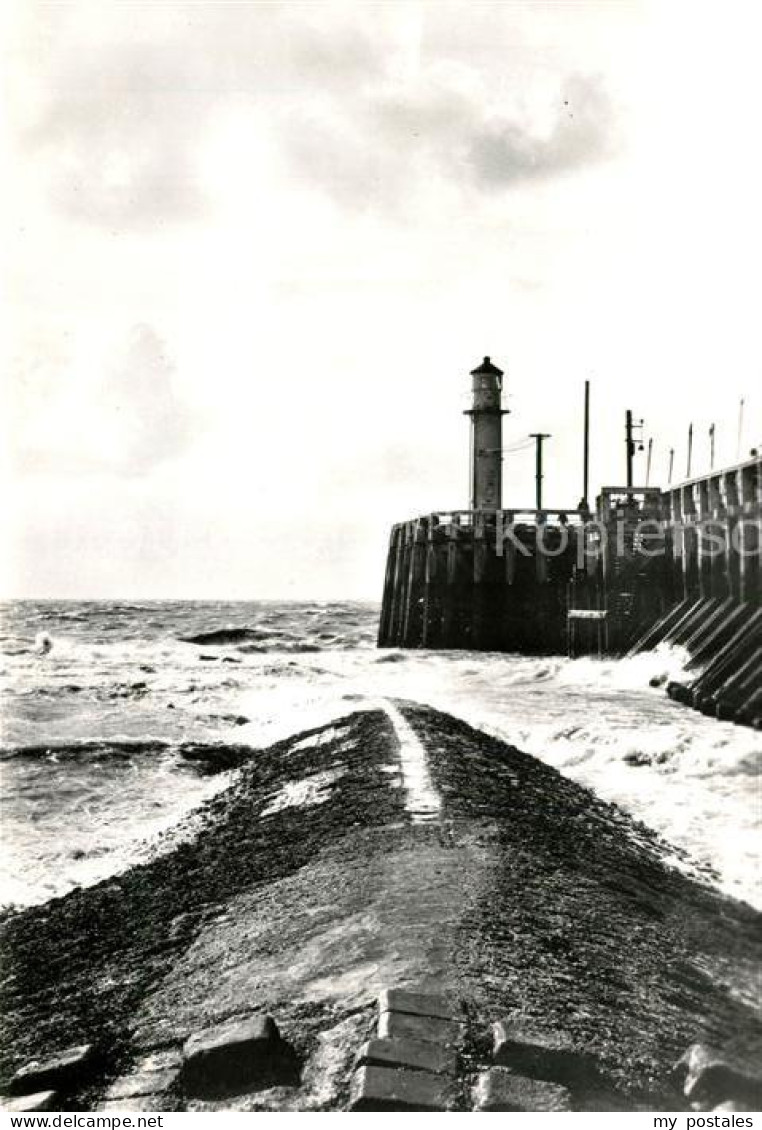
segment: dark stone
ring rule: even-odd
[[[28,1094],[50,1090],[70,1091],[89,1076],[95,1061],[95,1052],[92,1044],[83,1044],[68,1049],[49,1059],[43,1061],[35,1060],[21,1068],[11,1079],[9,1089],[12,1094]]]
[[[351,1085],[349,1109],[363,1111],[411,1110],[420,1111],[446,1111],[450,1105],[448,1088],[444,1079],[440,1076],[421,1071],[412,1071],[373,1066],[362,1067],[354,1074]]]
[[[229,1093],[243,1090],[250,1086],[261,1086],[277,1079],[285,1050],[281,1043],[277,1027],[270,1016],[259,1014],[243,1019],[235,1019],[192,1035],[185,1043],[182,1079],[185,1090],[190,1094],[201,1096]]]
[[[459,1015],[459,1011],[444,996],[424,993],[405,989],[386,989],[379,995],[379,1010],[382,1014],[387,1011],[447,1019],[456,1019]]]
[[[529,1078],[517,1074],[505,1068],[497,1067],[480,1074],[474,1092],[474,1110],[482,1112],[513,1111],[556,1112],[572,1110],[570,1092],[564,1087],[555,1083]]]
[[[442,1044],[452,1044],[457,1041],[462,1031],[462,1026],[454,1021],[436,1017],[419,1016],[401,1012],[383,1012],[379,1018],[378,1035],[382,1038],[402,1037],[420,1041]]]
[[[689,1047],[674,1067],[673,1073],[678,1082],[682,1083],[684,1096],[693,1104],[709,1109],[726,1100],[737,1102],[754,1110],[762,1109],[762,1073],[753,1065],[738,1058],[728,1056],[710,1045],[697,1043]]]
[[[457,1067],[457,1058],[454,1052],[437,1044],[402,1038],[372,1039],[363,1046],[357,1056],[356,1067],[371,1066],[401,1067],[412,1070],[425,1071],[436,1074],[454,1075]]]
[[[58,1105],[58,1094],[53,1090],[46,1090],[37,1093],[24,1095],[18,1098],[2,1100],[2,1111],[9,1113],[29,1113],[55,1110]]]
[[[494,1024],[493,1058],[496,1065],[508,1067],[519,1073],[532,1077],[569,1085],[590,1085],[599,1082],[599,1075],[593,1058],[578,1050],[575,1044],[565,1032],[543,1028],[521,1015],[516,1015]]]

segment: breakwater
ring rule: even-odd
[[[194,816],[193,835],[169,852],[118,877],[8,917],[3,925],[3,1088],[31,1059],[50,1060],[72,1046],[97,1050],[62,1106],[79,1110],[287,1110],[384,1109],[384,1102],[421,1109],[421,1092],[385,1093],[391,1041],[413,1037],[428,1057],[423,1076],[442,1063],[447,1085],[428,1082],[428,1102],[458,1111],[494,1100],[496,1068],[511,1065],[544,1086],[524,1083],[518,1109],[552,1109],[561,1101],[579,1110],[686,1109],[671,1067],[688,1044],[709,1039],[734,1062],[753,1054],[762,1041],[752,995],[760,963],[758,913],[712,889],[711,877],[650,831],[531,756],[437,711],[399,701],[356,712],[256,753],[227,787]],[[234,1082],[222,1092],[192,1069],[200,1048],[219,1047],[220,1029],[278,1050],[268,1074]],[[410,1021],[412,1003],[383,991],[413,985],[426,997]],[[713,1094],[705,1110],[733,1096]],[[450,1011],[431,1015],[441,997]]]

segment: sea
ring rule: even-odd
[[[730,723],[721,723],[670,701],[663,682],[679,676],[686,658],[680,651],[659,650],[621,661],[468,652],[379,650],[376,646],[377,605],[351,602],[127,602],[13,601],[0,606],[1,767],[2,781],[0,904],[9,908],[41,903],[77,886],[93,884],[161,851],[198,805],[228,784],[235,769],[216,771],[222,754],[250,755],[276,741],[385,700],[417,701],[441,709],[540,758],[661,833],[727,892],[762,908],[759,874],[762,734]]]

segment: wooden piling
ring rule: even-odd
[[[472,532],[470,528],[463,529],[458,521],[454,521],[447,527],[447,583],[444,612],[442,620],[442,643],[445,648],[466,648],[471,646],[472,625],[471,620],[471,611],[473,587],[473,547]]]
[[[407,563],[407,580],[405,592],[405,606],[402,633],[401,646],[411,648],[423,646],[423,612],[428,523],[428,519],[422,518],[411,524],[409,547]]]
[[[426,552],[422,637],[422,645],[426,648],[438,648],[442,642],[442,625],[447,579],[447,543],[445,533],[435,515],[429,525]]]
[[[379,625],[378,638],[377,642],[379,647],[390,646],[390,632],[392,611],[395,597],[395,573],[398,533],[399,526],[395,525],[391,530],[387,555],[382,603]]]

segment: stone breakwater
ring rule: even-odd
[[[6,918],[2,931],[2,1093],[24,1090],[29,1098],[9,1100],[24,1108],[133,1110],[538,1109],[685,1109],[685,1074],[672,1068],[687,1046],[701,1042],[721,1049],[695,1053],[687,1076],[694,1091],[708,1062],[714,1090],[696,1101],[708,1110],[753,1086],[740,1064],[762,1047],[762,1029],[755,992],[760,970],[759,914],[723,896],[659,837],[531,756],[430,709],[399,703],[363,710],[255,753],[229,786],[193,815],[193,834],[172,850],[111,880]],[[71,1061],[76,1065],[55,1073],[55,1058]]]

